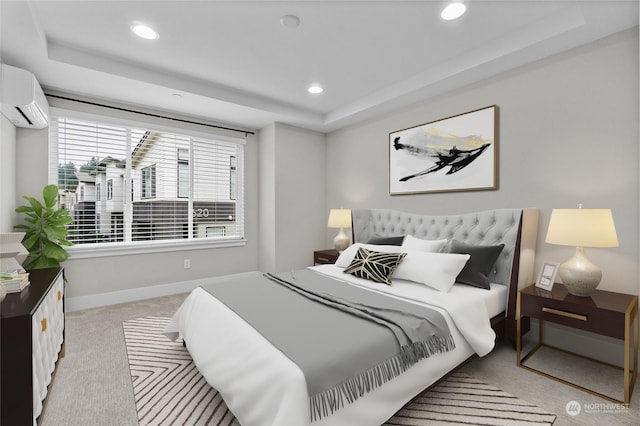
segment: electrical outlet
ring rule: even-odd
[[[190,259],[184,259],[184,269],[189,269],[190,267]]]

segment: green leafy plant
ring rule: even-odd
[[[74,245],[67,240],[68,225],[73,221],[67,210],[56,208],[58,196],[58,187],[54,185],[48,185],[42,190],[43,202],[28,196],[22,196],[30,204],[21,206],[15,209],[16,213],[25,213],[24,224],[15,225],[15,229],[26,231],[22,243],[29,252],[29,256],[23,265],[26,270],[39,269],[58,266],[70,256],[64,247]]]

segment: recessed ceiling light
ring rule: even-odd
[[[317,84],[313,84],[308,88],[308,92],[312,94],[318,94],[322,93],[324,89],[319,85]]]
[[[154,30],[150,27],[142,23],[138,22],[133,22],[131,25],[131,29],[133,33],[142,38],[149,40],[155,40],[159,38],[159,34]]]
[[[442,10],[441,14],[441,18],[445,20],[454,20],[462,16],[466,11],[466,5],[461,2],[454,1],[450,3]]]
[[[288,14],[281,17],[280,21],[283,26],[291,29],[296,28],[300,25],[300,19],[297,15]]]

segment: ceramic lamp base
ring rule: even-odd
[[[591,295],[595,291],[601,280],[602,274],[601,270],[586,257],[584,252],[584,248],[580,247],[576,247],[576,251],[573,257],[559,266],[559,274],[568,292],[573,295],[587,297]]]
[[[341,253],[343,251],[349,246],[350,242],[350,238],[344,233],[344,229],[342,228],[341,227],[339,232],[334,239],[334,246],[337,251]]]

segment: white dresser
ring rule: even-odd
[[[30,285],[20,293],[8,294],[0,307],[1,327],[0,337],[1,341],[1,412],[0,423],[4,425],[28,426],[37,424],[44,405],[59,357],[64,357],[65,299],[63,271],[59,267],[30,271]]]

